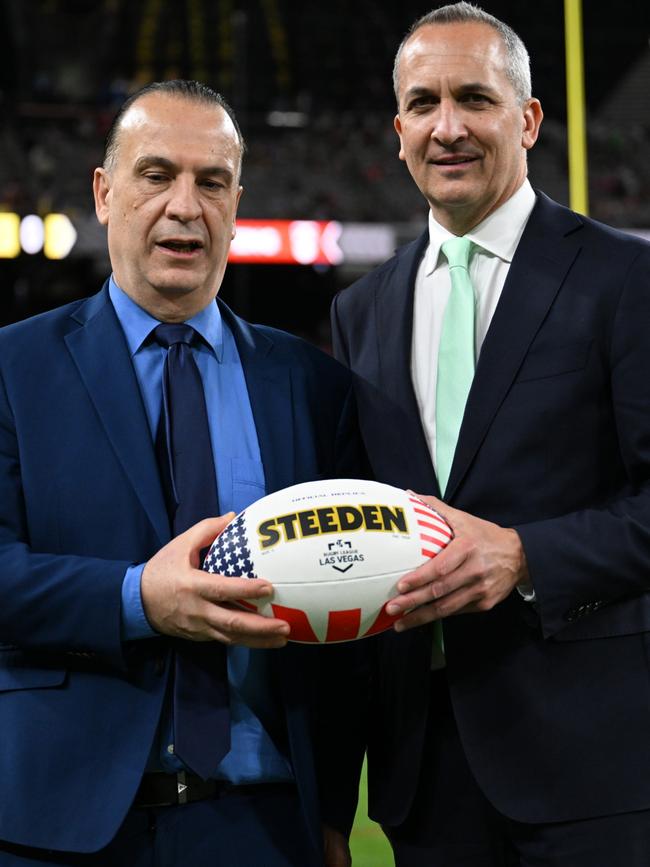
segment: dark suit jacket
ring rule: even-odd
[[[530,606],[515,592],[489,613],[451,617],[444,622],[448,680],[461,739],[473,773],[490,801],[507,816],[526,822],[560,821],[650,807],[650,245],[579,216],[540,194],[518,248],[479,358],[449,480],[447,499],[451,505],[520,532],[538,602]],[[440,495],[411,384],[410,363],[414,279],[427,239],[426,234],[337,297],[332,313],[336,354],[354,370],[362,433],[375,476],[383,482]],[[369,727],[370,813],[377,820],[393,826],[403,821],[414,796],[426,716],[437,712],[428,702],[427,682],[431,645],[430,626],[401,635],[386,633],[377,643]]]
[[[123,644],[120,635],[121,584],[127,565],[144,561],[169,540],[170,534],[151,436],[127,345],[105,288],[97,296],[8,327],[0,332],[0,775],[4,790],[0,808],[0,839],[33,846],[76,851],[95,851],[112,839],[136,792],[159,720],[169,660],[169,645],[165,638]],[[240,352],[257,429],[268,492],[314,478],[354,474],[346,458],[352,442],[345,429],[351,392],[350,375],[343,367],[301,340],[270,328],[248,325],[220,304]],[[307,711],[312,680],[300,647],[268,653],[285,709],[289,751],[304,806],[315,837],[320,837]]]

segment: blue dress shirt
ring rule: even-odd
[[[203,381],[215,467],[220,510],[222,514],[232,511],[238,513],[265,494],[265,482],[256,430],[243,370],[233,335],[222,319],[217,303],[212,303],[187,322],[206,340],[193,347],[194,356]],[[292,780],[289,762],[275,747],[252,707],[269,720],[274,709],[271,697],[265,689],[265,653],[244,647],[228,648],[228,667],[232,726],[231,749],[219,767],[218,776],[237,784]],[[162,378],[166,349],[146,339],[159,322],[133,301],[120,289],[111,277],[109,284],[110,297],[125,335],[144,403],[152,438],[155,438],[162,401]],[[127,569],[122,590],[122,633],[125,640],[148,638],[157,635],[146,619],[140,595],[140,579],[145,564],[138,564]],[[183,767],[166,746],[174,740],[169,734],[171,720],[162,723],[162,743],[150,762],[150,769],[160,768],[174,773]]]

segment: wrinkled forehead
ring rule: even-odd
[[[228,113],[219,105],[168,94],[148,94],[131,105],[121,120],[117,138],[118,151],[125,149],[130,153],[156,146],[159,151],[167,147],[189,152],[201,147],[212,152],[220,151],[232,156],[237,165],[241,164],[242,145],[235,127]]]

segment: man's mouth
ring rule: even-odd
[[[467,155],[460,154],[460,155],[447,156],[433,159],[430,160],[434,165],[442,167],[450,167],[466,165],[480,159],[476,156],[467,154]]]
[[[158,242],[158,246],[165,248],[173,252],[182,253],[192,253],[199,249],[202,249],[203,245],[200,241],[163,240]]]

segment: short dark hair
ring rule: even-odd
[[[130,95],[121,106],[111,124],[105,140],[103,167],[110,171],[114,165],[119,142],[119,134],[122,120],[130,108],[143,97],[151,93],[162,93],[205,104],[219,107],[224,110],[232,122],[236,131],[240,147],[240,163],[245,151],[245,141],[233,110],[220,94],[208,86],[195,80],[174,79],[164,81],[152,82]]]
[[[420,28],[427,25],[459,23],[483,23],[494,29],[500,36],[505,47],[506,59],[506,74],[512,85],[518,100],[522,103],[531,97],[530,59],[524,44],[520,37],[506,24],[474,4],[461,0],[461,2],[446,5],[435,9],[421,17],[412,24],[401,43],[396,54],[393,71],[393,83],[399,109],[399,65],[405,45]]]

